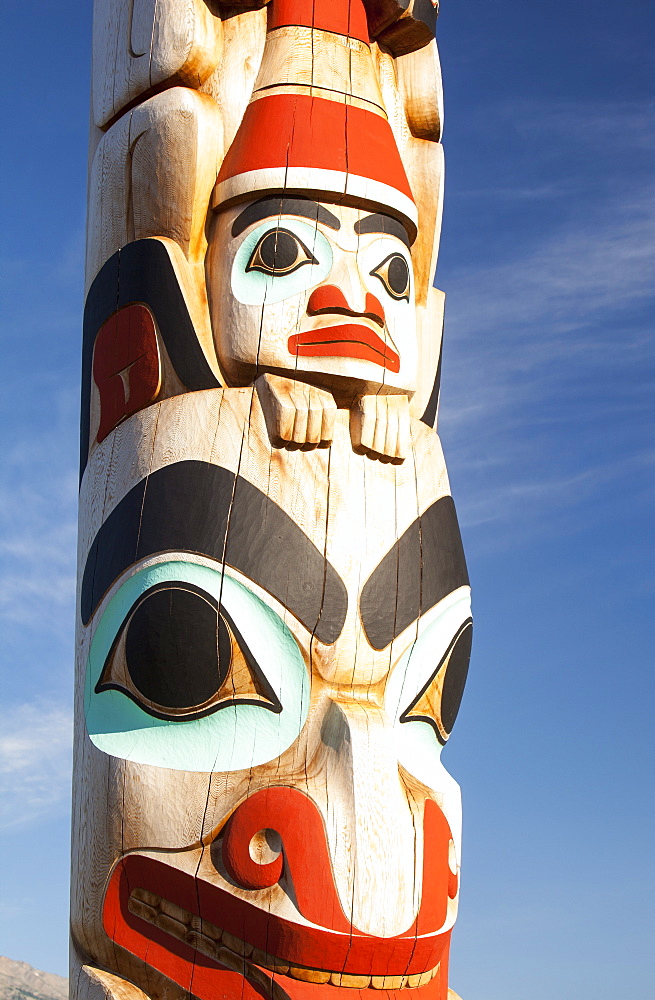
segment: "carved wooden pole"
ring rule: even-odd
[[[449,940],[457,909],[460,838],[459,788],[439,760],[458,711],[470,654],[471,626],[468,578],[441,448],[436,432],[443,294],[433,288],[442,201],[441,94],[433,2],[423,0],[96,0],[83,364],[72,912],[72,997],[207,1000],[324,1000],[385,995],[447,1000]]]

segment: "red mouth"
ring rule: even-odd
[[[317,990],[329,993],[336,985],[362,995],[362,990],[383,988],[391,996],[405,986],[416,987],[427,1000],[447,1000],[447,963],[450,932],[440,932],[446,920],[448,898],[456,895],[456,879],[448,872],[449,827],[437,805],[428,799],[425,808],[425,856],[423,876],[424,891],[418,917],[406,933],[387,939],[358,932],[339,911],[330,927],[295,922],[268,911],[199,876],[143,854],[128,854],[116,866],[107,889],[102,918],[106,933],[116,943],[203,1000],[214,1000],[219,995],[243,997],[244,980],[258,993],[280,1000],[289,995],[294,1000],[317,1000]],[[321,894],[323,880],[317,871],[313,885],[316,896]]]
[[[289,338],[288,347],[290,353],[296,356],[337,356],[348,357],[370,361],[397,374],[400,368],[400,356],[373,331],[362,324],[351,323],[335,326],[326,327],[294,335]]]

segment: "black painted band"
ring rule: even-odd
[[[184,461],[161,468],[134,486],[115,508],[98,531],[87,557],[81,588],[81,620],[87,624],[102,598],[114,581],[126,568],[156,553],[170,551],[193,552],[229,564],[271,594],[323,643],[332,644],[340,635],[346,616],[348,599],[345,585],[331,564],[288,515],[256,487],[222,467],[199,461]]]

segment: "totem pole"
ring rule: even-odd
[[[459,708],[470,655],[471,625],[468,577],[436,424],[444,295],[433,287],[442,203],[441,84],[435,36],[436,3],[418,0],[95,0],[86,295],[83,350],[75,764],[74,772],[71,996],[75,999],[317,1000],[409,997],[448,1000],[448,947],[457,909],[461,827],[459,787],[439,760]]]

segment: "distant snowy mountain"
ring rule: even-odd
[[[68,980],[57,975],[40,971],[23,962],[12,960],[0,955],[0,1000],[67,1000],[68,994]]]

